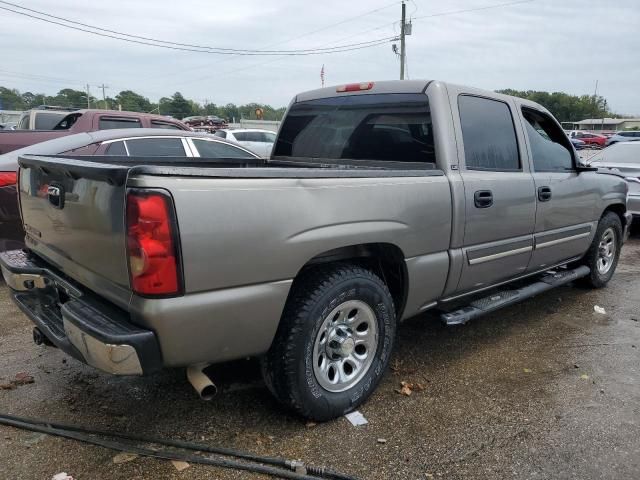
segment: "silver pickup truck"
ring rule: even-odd
[[[188,377],[205,398],[211,395],[212,385],[201,370],[210,363],[260,356],[266,384],[281,402],[306,417],[324,421],[355,409],[372,393],[388,365],[398,322],[430,309],[438,309],[444,323],[455,325],[576,279],[594,287],[605,287],[614,272],[630,220],[626,210],[626,181],[582,165],[558,122],[540,105],[521,99],[436,81],[393,81],[352,84],[300,93],[292,100],[269,160],[160,158],[156,159],[22,156],[18,187],[28,250],[3,253],[0,257],[3,275],[19,307],[35,322],[34,339],[39,343],[53,344],[83,362],[113,374],[148,374],[167,367],[187,367]]]

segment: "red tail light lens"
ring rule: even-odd
[[[130,190],[127,194],[126,218],[127,224],[127,245],[130,276],[132,288],[135,293],[145,296],[165,296],[176,295],[181,292],[176,225],[174,220],[172,199],[168,194],[155,190]]]
[[[336,88],[336,92],[339,93],[358,91],[369,90],[373,88],[375,82],[364,82],[362,83],[347,84],[345,85],[339,86]]]
[[[17,172],[0,172],[0,187],[12,186],[13,185],[15,186],[17,182]]]

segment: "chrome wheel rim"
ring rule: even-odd
[[[374,311],[364,302],[357,300],[350,300],[339,305],[331,311],[323,321],[314,342],[313,357],[314,374],[317,381],[323,388],[331,392],[343,392],[357,384],[366,374],[374,360],[378,344],[378,327]]]
[[[609,272],[613,264],[616,252],[616,234],[612,228],[608,228],[604,232],[599,243],[597,261],[597,269],[599,273],[604,275]]]

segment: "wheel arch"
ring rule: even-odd
[[[623,229],[624,229],[626,222],[625,213],[626,215],[626,206],[622,203],[612,203],[607,206],[604,210],[600,218],[604,217],[608,212],[612,212],[616,214],[619,218],[621,222]]]
[[[318,266],[341,262],[350,262],[368,269],[380,277],[386,284],[393,298],[397,318],[401,318],[406,303],[408,291],[408,274],[404,254],[400,247],[394,244],[383,242],[379,243],[368,243],[345,246],[325,251],[314,256],[303,265],[294,279],[292,290],[295,288],[296,280],[303,272]]]

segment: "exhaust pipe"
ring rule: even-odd
[[[33,333],[33,340],[36,345],[54,346],[54,344],[43,334],[39,328],[35,327],[34,326]]]
[[[203,370],[210,365],[208,364],[200,364],[196,365],[190,366],[187,369],[187,378],[191,384],[198,393],[201,399],[208,401],[212,399],[217,394],[217,387]]]

